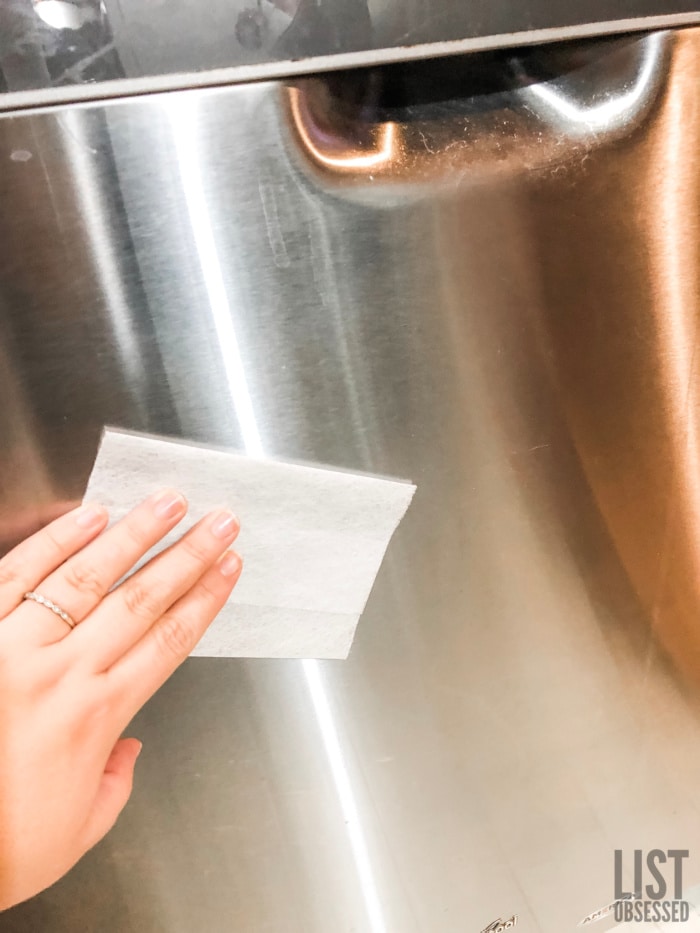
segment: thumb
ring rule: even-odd
[[[113,826],[128,800],[132,791],[134,767],[143,744],[135,739],[120,739],[115,745],[109,757],[90,813],[84,828],[82,842],[85,850],[89,849],[102,839]]]

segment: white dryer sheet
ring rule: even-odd
[[[240,454],[106,428],[84,499],[102,503],[109,509],[112,522],[124,516],[134,505],[162,487],[174,487],[186,494],[189,504],[188,518],[146,558],[174,542],[184,529],[212,510],[224,505],[233,509],[241,520],[241,531],[235,547],[244,557],[244,572],[231,597],[192,655],[209,657],[346,659],[350,650],[355,631],[392,536],[410,503],[416,488],[409,483],[270,460],[256,460]]]

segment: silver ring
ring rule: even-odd
[[[68,613],[51,600],[37,592],[32,591],[24,594],[23,600],[31,600],[48,609],[55,614],[71,628],[69,629],[75,629],[76,623]]]

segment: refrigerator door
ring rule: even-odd
[[[623,884],[633,889],[633,850],[684,850],[683,889],[700,883],[700,731],[696,687],[700,666],[700,522],[697,335],[700,288],[700,29],[588,43],[20,112],[0,118],[0,535],[3,550],[83,494],[104,424],[250,451],[251,423],[240,420],[243,391],[265,454],[402,477],[417,483],[417,497],[393,541],[347,662],[190,659],[141,713],[128,732],[144,740],[133,797],[114,831],[53,889],[0,917],[2,933],[97,931],[153,933],[474,933],[497,928],[562,933],[615,900],[615,849],[624,854]],[[230,326],[243,362],[231,378]]]

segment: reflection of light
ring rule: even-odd
[[[262,444],[243,365],[213,231],[206,203],[199,162],[195,116],[192,100],[179,98],[174,106],[169,110],[171,127],[174,138],[180,175],[195,243],[217,336],[227,380],[246,451],[253,456],[263,456]]]
[[[654,153],[653,170],[658,177],[659,193],[659,216],[654,218],[652,234],[658,246],[658,261],[653,276],[661,285],[660,335],[665,341],[658,357],[664,370],[664,386],[674,425],[674,442],[677,446],[680,491],[670,507],[663,541],[661,575],[654,610],[658,613],[669,571],[668,560],[672,550],[669,539],[677,530],[681,508],[696,537],[699,522],[700,500],[700,441],[693,397],[698,371],[698,357],[696,309],[696,284],[697,218],[690,205],[695,203],[696,186],[692,136],[688,136],[688,117],[696,91],[696,73],[684,74],[678,64],[672,90],[669,95],[666,114],[659,136],[662,152]]]
[[[375,168],[391,161],[394,154],[396,138],[396,126],[392,121],[382,124],[378,146],[376,150],[366,153],[355,152],[341,156],[330,156],[320,150],[315,144],[304,123],[304,118],[301,112],[299,90],[292,87],[289,92],[291,110],[295,126],[305,147],[317,161],[331,168],[352,169]]]
[[[196,114],[191,104],[180,97],[170,111],[170,121],[175,143],[179,168],[193,234],[226,371],[227,379],[246,451],[252,456],[263,458],[265,453],[253,406],[227,295],[215,239],[206,205],[197,149]],[[336,727],[317,661],[304,659],[301,664],[335,786],[361,889],[371,933],[386,933],[358,809]]]
[[[100,152],[93,147],[92,120],[89,111],[68,107],[56,117],[62,130],[61,138],[69,157],[67,162],[80,209],[80,216],[87,233],[87,240],[102,293],[104,296],[115,341],[120,351],[120,360],[128,375],[130,387],[137,388],[143,377],[140,352],[134,328],[130,297],[125,282],[123,259],[119,238],[114,231],[114,220],[111,215],[109,202],[105,199],[105,182],[100,170]],[[22,158],[31,157],[31,153],[19,150],[12,154],[15,159],[23,152]],[[141,405],[140,393],[134,392],[135,404]]]
[[[78,29],[83,25],[84,19],[83,11],[75,4],[61,0],[38,0],[34,5],[34,11],[46,24],[55,29]]]
[[[638,78],[631,88],[624,93],[612,96],[607,100],[589,107],[579,105],[575,100],[546,83],[533,84],[523,89],[522,94],[536,97],[553,108],[557,113],[573,123],[583,124],[591,128],[609,128],[618,119],[628,117],[642,103],[660,65],[664,42],[663,34],[654,34],[646,40],[642,65]]]
[[[353,853],[355,863],[362,891],[371,933],[383,933],[386,929],[358,810],[328,699],[323,684],[318,662],[306,659],[302,664],[336,788]]]

